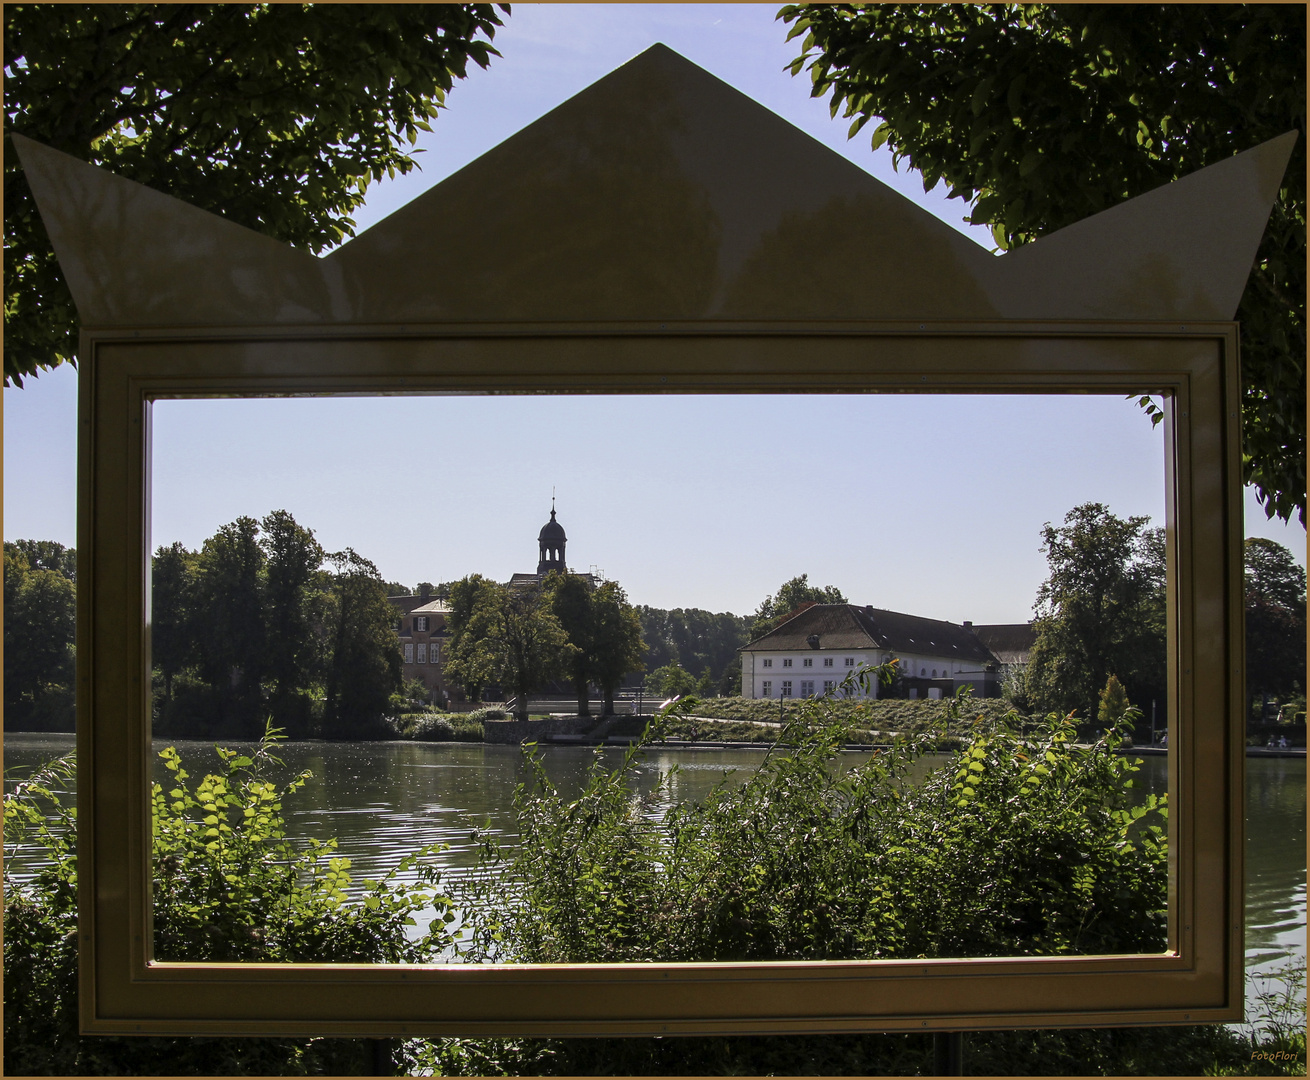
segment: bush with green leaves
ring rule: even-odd
[[[1163,798],[1132,807],[1128,794],[1138,765],[1115,752],[1123,736],[1115,729],[1093,746],[1076,745],[1071,720],[1051,716],[1037,734],[1025,733],[1018,715],[975,722],[969,742],[947,767],[922,771],[921,758],[938,745],[941,730],[905,736],[849,770],[834,767],[847,727],[825,715],[823,698],[800,704],[776,747],[744,783],[725,782],[700,803],[676,804],[661,791],[635,801],[630,778],[646,742],[661,735],[657,723],[611,772],[596,758],[581,796],[568,800],[551,784],[539,753],[528,753],[533,781],[517,790],[514,807],[520,843],[508,848],[489,840],[462,906],[468,911],[475,958],[545,963],[869,958],[1153,952],[1166,947],[1167,857]],[[966,700],[959,697],[947,709],[957,726]]]
[[[285,767],[273,752],[277,733],[270,731],[250,754],[219,748],[221,768],[192,781],[173,747],[162,752],[170,783],[152,785],[155,956],[164,960],[294,962],[432,962],[455,943],[448,927],[456,919],[450,901],[440,893],[434,846],[411,853],[385,876],[348,895],[350,860],[337,856],[335,841],[299,843],[287,836],[282,801],[302,788],[308,773],[281,784],[269,777]],[[76,766],[69,754],[14,784],[5,797],[4,1062],[6,1074],[255,1073],[358,1073],[367,1059],[359,1041],[266,1039],[226,1040],[83,1037],[77,1031],[76,813],[63,794]],[[43,856],[34,876],[24,882],[14,877],[14,855],[34,846]],[[416,914],[432,907],[437,913],[425,934],[413,934]]]
[[[462,714],[441,712],[432,708],[421,712],[407,713],[387,720],[396,737],[409,740],[433,742],[457,741],[462,742],[484,742],[482,714],[495,710],[481,710],[477,713]]]
[[[461,902],[476,909],[476,953],[484,959],[531,961],[621,961],[1057,954],[1160,950],[1166,946],[1165,800],[1131,800],[1137,763],[1117,753],[1120,729],[1093,746],[1077,746],[1069,719],[1049,716],[1038,730],[1014,716],[988,720],[959,698],[944,721],[970,728],[967,745],[946,766],[924,774],[920,756],[939,742],[933,729],[901,737],[891,749],[846,772],[833,767],[841,727],[819,701],[808,703],[786,733],[797,745],[774,750],[744,784],[723,786],[700,804],[661,811],[661,792],[637,801],[628,782],[642,749],[634,746],[614,771],[603,770],[599,755],[580,797],[566,800],[550,783],[535,752],[528,751],[533,780],[518,790],[514,803],[520,846],[484,845],[482,872]],[[440,1075],[927,1075],[934,1065],[929,1036],[869,1034],[617,1039],[443,1039],[411,1047],[416,1065]],[[1282,1027],[1245,1033],[1223,1026],[986,1032],[967,1036],[967,1069],[975,1075],[1304,1075],[1304,1038],[1289,1020],[1305,1003],[1294,986],[1278,1010],[1262,1002],[1262,1015],[1279,1015]]]

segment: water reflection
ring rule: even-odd
[[[1266,970],[1279,967],[1290,955],[1306,956],[1306,764],[1305,759],[1273,758],[1247,760],[1246,928],[1246,966]]]

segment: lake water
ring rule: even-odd
[[[356,882],[383,874],[406,852],[437,841],[449,845],[444,864],[450,876],[466,871],[476,858],[473,831],[481,827],[508,837],[513,827],[511,808],[514,788],[531,777],[518,747],[455,743],[303,743],[283,743],[279,749],[290,776],[309,768],[314,778],[285,805],[290,834],[299,838],[339,839],[338,854],[352,859],[351,874]],[[1247,836],[1246,943],[1248,968],[1269,970],[1306,953],[1306,763],[1304,758],[1247,758]],[[762,750],[651,749],[637,768],[636,781],[642,795],[654,791],[662,775],[679,766],[665,797],[680,801],[700,799],[729,772],[754,769],[763,758]],[[4,737],[4,771],[38,764],[72,748],[72,736],[9,734]],[[542,750],[547,773],[565,794],[579,792],[594,751],[588,747],[550,746]],[[212,743],[175,742],[192,778],[218,765]],[[1144,758],[1139,792],[1165,790],[1165,757]],[[620,761],[622,749],[605,748],[602,757],[612,768]],[[156,779],[168,777],[161,764]]]

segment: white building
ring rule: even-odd
[[[772,631],[742,647],[742,694],[754,698],[811,697],[835,690],[848,675],[864,666],[873,667],[896,660],[910,698],[934,698],[952,694],[961,685],[971,686],[976,697],[998,697],[1000,663],[975,634],[970,623],[957,624],[852,604],[807,604]],[[877,679],[869,679],[866,687],[848,691],[864,696],[877,697]]]

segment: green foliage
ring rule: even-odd
[[[590,715],[591,652],[598,637],[592,601],[593,589],[589,580],[578,575],[553,571],[546,575],[543,585],[549,606],[575,650],[566,661],[567,674],[577,694],[578,716]]]
[[[589,715],[589,688],[593,683],[600,688],[605,698],[603,715],[612,715],[614,693],[627,674],[640,669],[646,648],[638,614],[628,602],[622,589],[616,582],[605,582],[596,587],[580,575],[551,571],[542,582],[542,593],[551,613],[557,619],[571,649],[563,660],[563,666],[578,695],[578,715]]]
[[[329,630],[330,656],[325,679],[323,734],[329,738],[381,737],[387,731],[384,718],[392,694],[402,685],[400,644],[394,630],[396,612],[388,600],[386,588],[375,565],[349,548],[327,556],[334,571],[326,618]]]
[[[749,743],[764,746],[777,744],[783,736],[782,726],[778,722],[778,709],[775,701],[772,722],[726,721],[704,717],[702,703],[698,701],[693,705],[687,705],[698,715],[685,715],[674,710],[663,716],[660,725],[660,740],[680,740],[710,743]],[[646,721],[640,717],[625,717],[614,723],[608,733],[613,736],[637,738],[643,734]],[[877,733],[855,727],[843,726],[843,742],[850,744],[868,745],[878,740]]]
[[[4,543],[4,708],[6,729],[72,731],[74,724],[74,679],[76,598],[72,551],[52,542],[17,541]]]
[[[669,664],[652,671],[646,678],[647,693],[654,698],[680,696],[698,693],[698,681],[692,674],[676,664]]]
[[[580,650],[572,644],[551,605],[552,592],[537,585],[512,589],[473,574],[452,586],[451,611],[446,620],[453,637],[447,650],[446,671],[451,679],[478,693],[470,693],[470,700],[477,701],[484,683],[494,680],[517,696],[519,719],[527,720],[527,696],[547,681],[566,671]]]
[[[166,748],[160,755],[171,775],[169,789],[153,784],[155,883],[154,892],[155,956],[162,960],[300,962],[420,962],[448,943],[442,920],[454,921],[449,902],[436,894],[437,872],[431,861],[439,848],[431,845],[405,857],[384,879],[367,881],[360,901],[347,903],[350,859],[335,856],[336,842],[310,840],[303,849],[286,836],[282,802],[304,785],[308,772],[281,787],[265,777],[270,765],[282,765],[271,751],[271,731],[252,756],[218,748],[224,771],[206,775],[192,789],[176,749]],[[439,913],[428,936],[411,943],[404,933],[416,913],[431,902]],[[404,885],[399,878],[410,871],[417,872],[418,884]]]
[[[264,579],[264,621],[266,628],[267,653],[263,659],[265,680],[269,685],[268,709],[275,723],[300,736],[310,734],[310,725],[301,708],[301,693],[323,670],[322,643],[314,629],[323,622],[326,607],[321,568],[325,553],[310,530],[299,525],[287,510],[275,510],[262,519],[260,544],[266,556]]]
[[[637,609],[641,624],[642,637],[647,644],[644,668],[648,673],[675,663],[689,672],[710,670],[716,676],[715,694],[735,694],[740,692],[740,660],[737,650],[748,641],[752,618],[728,613],[714,613],[701,609],[658,609],[642,605]]]
[[[169,546],[159,548],[153,557],[151,588],[151,660],[163,678],[163,696],[161,708],[166,710],[173,700],[173,680],[195,661],[196,646],[193,629],[197,609],[196,584],[198,580],[197,555],[189,551],[178,541]]]
[[[1263,538],[1246,538],[1244,546],[1244,580],[1247,599],[1257,598],[1290,609],[1304,609],[1306,602],[1306,571],[1297,564],[1289,550],[1277,542]]]
[[[351,550],[328,554],[288,511],[277,509],[259,521],[245,516],[221,528],[195,553],[178,543],[156,550],[152,568],[151,652],[156,675],[155,731],[163,736],[258,738],[267,717],[295,737],[364,738],[381,736],[393,693],[401,688],[399,647],[394,630],[395,615],[375,566]]]
[[[1166,690],[1165,623],[1163,537],[1160,530],[1147,530],[1148,517],[1118,518],[1100,503],[1087,503],[1070,510],[1060,528],[1047,523],[1042,532],[1050,574],[1039,590],[1035,612],[1036,639],[1026,671],[1026,691],[1035,710],[1079,713],[1088,718],[1094,716],[1099,694],[1111,674],[1119,676],[1130,698],[1142,704],[1156,699],[1163,708]]]
[[[250,754],[220,749],[221,769],[193,781],[172,747],[160,754],[170,774],[168,785],[152,784],[155,956],[164,960],[299,962],[431,962],[455,943],[447,927],[455,919],[449,900],[438,892],[437,845],[415,850],[380,880],[366,882],[354,898],[348,898],[350,860],[337,855],[335,841],[298,844],[286,836],[282,802],[301,788],[308,773],[279,785],[269,775],[283,766],[273,752],[277,733],[271,730]],[[80,1037],[77,1032],[77,964],[75,811],[62,800],[74,767],[71,754],[40,769],[11,787],[4,800],[5,826],[5,1071],[9,1074],[171,1074],[356,1073],[366,1058],[359,1044],[343,1040],[244,1040]],[[12,877],[15,853],[35,846],[45,856],[35,877],[21,885]],[[410,939],[415,914],[430,906],[438,913],[425,935]]]
[[[761,603],[754,616],[749,635],[750,640],[755,640],[775,628],[804,603],[846,603],[846,597],[834,586],[817,587],[808,584],[808,574],[803,574],[784,583],[775,594],[766,597]]]
[[[891,748],[844,772],[832,767],[846,728],[826,714],[824,698],[798,702],[794,720],[779,734],[791,749],[776,748],[744,783],[720,785],[704,802],[655,811],[659,790],[644,803],[633,800],[629,778],[643,747],[635,745],[612,773],[596,762],[578,799],[562,799],[535,753],[528,752],[533,781],[517,790],[514,806],[521,843],[510,850],[488,841],[471,901],[474,957],[529,962],[685,961],[1063,954],[1158,950],[1165,946],[1166,864],[1163,799],[1130,809],[1126,791],[1137,765],[1115,754],[1117,730],[1092,747],[1075,746],[1072,722],[1050,716],[1036,735],[1021,735],[1018,717],[978,723],[954,762],[918,778],[918,761],[937,744],[932,732],[896,739]],[[959,722],[960,698],[947,708]]]
[[[287,243],[318,253],[354,234],[351,213],[362,203],[368,183],[415,167],[411,148],[420,130],[428,131],[455,79],[464,77],[469,59],[485,69],[496,51],[488,44],[501,20],[491,4],[387,5],[361,8],[294,4],[7,6],[5,10],[5,127]],[[79,322],[16,155],[5,147],[5,384],[75,357]]]
[[[992,722],[1011,710],[1011,706],[1000,699],[970,699],[960,719],[943,718],[943,702],[925,699],[865,699],[834,696],[824,700],[825,715],[854,729],[863,729],[883,737],[895,734],[919,734],[936,730],[944,719],[951,725],[948,734],[959,736],[978,716]],[[781,714],[777,699],[723,698],[699,699],[692,708],[696,716],[755,723],[777,723],[782,715],[790,719],[800,699],[792,699]]]
[[[414,1056],[414,1065],[446,1076],[591,1076],[932,1076],[934,1065],[932,1036],[874,1034],[604,1039],[445,1039],[423,1046]],[[1262,1040],[1255,1049],[1244,1037],[1220,1025],[1199,1026],[1005,1031],[967,1034],[964,1066],[970,1076],[1305,1075],[1304,1036],[1294,1035],[1287,1046]],[[1252,1056],[1282,1051],[1287,1057],[1272,1061]]]
[[[444,713],[434,710],[427,710],[423,712],[403,715],[394,719],[392,725],[396,737],[421,741],[440,742],[444,741],[483,742],[483,716],[479,714]]]
[[[228,730],[237,737],[256,738],[263,724],[262,681],[267,653],[268,627],[264,618],[265,600],[266,555],[258,540],[259,523],[247,515],[221,528],[205,542],[197,560],[196,598],[192,624],[199,672],[212,689],[218,711]]]
[[[1103,731],[1118,725],[1130,707],[1127,695],[1117,676],[1111,674],[1099,698],[1097,721]]]
[[[1306,654],[1306,572],[1295,563],[1290,552],[1281,545],[1266,539],[1248,538],[1245,543],[1245,639],[1248,701],[1264,700],[1273,695],[1283,699],[1304,691]]]
[[[446,624],[451,636],[445,651],[444,675],[448,681],[462,688],[470,702],[480,703],[483,689],[496,678],[495,660],[490,643],[474,622],[474,613],[496,602],[497,584],[479,574],[472,574],[449,586],[449,609]]]
[[[34,570],[51,570],[59,572],[70,581],[76,583],[76,550],[53,541],[19,539],[4,542],[5,550],[24,559],[28,568]]]
[[[642,670],[646,645],[642,638],[642,627],[638,612],[629,604],[622,588],[616,582],[603,582],[592,595],[594,636],[588,652],[590,663],[590,677],[604,695],[603,716],[614,714],[614,693],[629,673]]]
[[[809,68],[813,97],[829,96],[832,115],[848,117],[852,136],[874,119],[873,147],[884,145],[922,174],[925,191],[945,180],[951,196],[971,204],[970,222],[990,225],[998,248],[1014,248],[1291,130],[1300,132],[1236,317],[1242,323],[1244,472],[1270,516],[1305,521],[1305,448],[1306,12],[1300,5],[991,5],[799,4],[780,9],[791,39],[803,37],[803,52],[790,66],[794,76]]]

